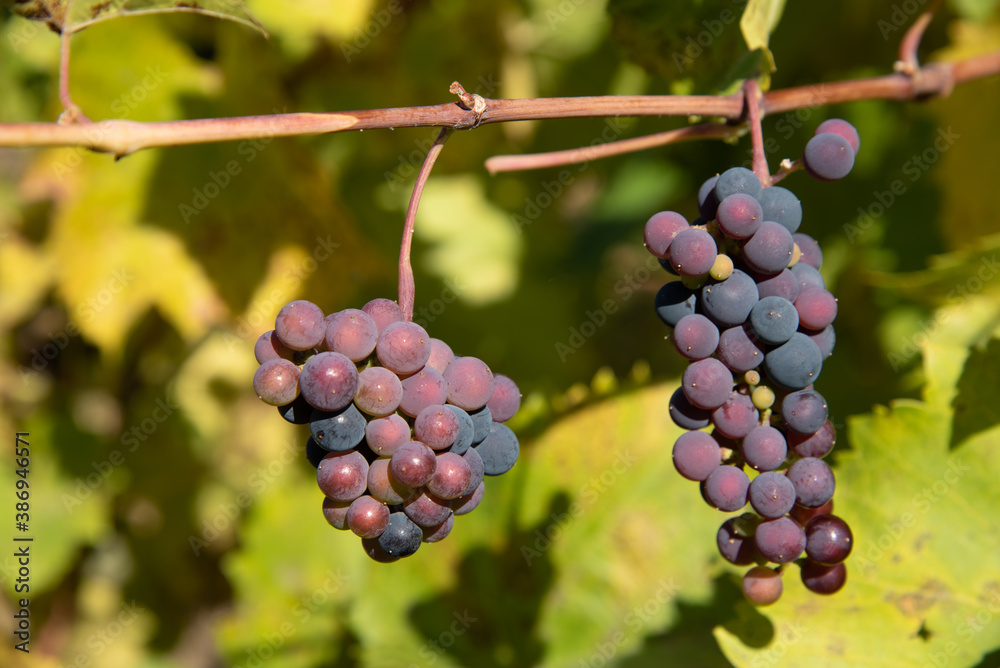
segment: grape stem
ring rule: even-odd
[[[61,125],[69,125],[77,123],[90,123],[91,121],[73,101],[70,93],[69,86],[70,42],[71,33],[64,29],[60,34],[59,88],[59,98],[64,110],[59,117],[57,123]]]
[[[415,227],[415,220],[421,196],[434,164],[446,141],[455,130],[451,128],[442,128],[426,155],[415,182],[407,210],[402,234],[399,261],[398,296],[400,305],[407,321],[412,321],[415,299],[415,283],[412,270],[411,255],[412,239]]]
[[[772,183],[763,143],[763,137],[761,123],[762,117],[759,107],[760,88],[758,82],[754,79],[747,79],[743,86],[748,124],[751,136],[752,146],[752,163],[753,171],[760,181],[763,187],[769,187]]]
[[[921,39],[934,14],[943,5],[943,0],[936,0],[914,23],[906,32],[900,43],[899,52],[899,59],[894,66],[894,70],[910,76],[918,75],[920,68],[918,57],[918,50]]]

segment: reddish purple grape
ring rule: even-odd
[[[718,433],[729,439],[741,439],[745,436],[757,425],[759,418],[759,413],[750,396],[736,392],[732,392],[723,404],[712,411],[711,419]]]
[[[494,421],[499,422],[505,422],[514,416],[520,407],[521,397],[520,390],[514,381],[506,375],[500,374],[494,374],[494,388],[491,397],[487,403]]]
[[[783,591],[782,574],[772,569],[762,566],[755,566],[744,575],[741,585],[742,590],[748,601],[755,605],[764,606],[775,603],[780,597]]]
[[[346,522],[351,531],[362,538],[375,538],[383,532],[388,524],[390,511],[386,505],[370,496],[364,495],[354,500],[350,505],[346,515]]]
[[[380,456],[390,456],[401,445],[409,441],[411,437],[411,430],[407,421],[395,413],[384,417],[371,420],[366,427],[365,438],[371,450]]]
[[[404,503],[404,511],[407,517],[420,527],[429,527],[437,525],[445,521],[452,513],[449,501],[437,497],[427,490],[424,490],[412,497]]]
[[[804,458],[810,457],[821,458],[827,455],[834,447],[836,440],[836,431],[831,421],[827,420],[819,429],[810,434],[801,434],[793,430],[789,430],[787,436],[788,444],[795,454]]]
[[[785,436],[777,429],[768,425],[754,427],[742,440],[741,449],[745,463],[759,471],[773,471],[783,464],[786,458],[788,448]]]
[[[413,429],[415,440],[422,442],[433,450],[444,450],[453,444],[459,433],[461,425],[458,417],[448,406],[439,404],[425,407],[416,417]]]
[[[325,334],[326,324],[322,310],[314,303],[304,300],[295,300],[284,306],[279,312],[276,318],[274,331],[279,340],[290,349],[302,351],[314,348],[322,342]]]
[[[860,148],[860,138],[857,130],[852,124],[845,120],[833,118],[822,122],[815,131],[814,136],[830,132],[843,136],[848,142],[856,155]]]
[[[805,148],[803,156],[803,162],[808,173],[815,178],[821,181],[835,181],[843,178],[849,174],[854,165],[855,159],[855,152],[849,141],[839,134],[832,132],[823,132],[810,139]]]
[[[763,362],[765,355],[764,346],[751,338],[744,326],[740,325],[721,331],[717,352],[719,358],[727,368],[736,373],[743,373],[755,369]]]
[[[376,417],[382,417],[392,414],[399,406],[403,393],[402,385],[397,375],[383,367],[370,367],[363,370],[358,377],[358,385],[354,401],[358,408],[369,415]]]
[[[824,565],[832,565],[844,561],[850,554],[853,544],[853,535],[847,523],[839,517],[827,514],[815,517],[810,520],[805,528],[807,540],[805,549],[808,557],[814,561]]]
[[[704,230],[696,228],[690,228],[677,233],[670,245],[670,263],[674,270],[681,276],[692,277],[705,275],[712,267],[718,254],[717,244],[710,234]]]
[[[730,465],[719,465],[706,478],[702,484],[702,493],[709,505],[725,512],[734,512],[740,510],[746,505],[749,485],[749,478],[741,468]]]
[[[807,330],[803,331],[817,346],[821,353],[821,355],[824,360],[832,354],[836,341],[836,333],[832,324],[820,331],[815,331]]]
[[[788,563],[798,558],[805,549],[806,537],[803,528],[794,520],[786,516],[761,522],[756,529],[754,538],[756,547],[763,557],[775,563]]]
[[[840,590],[845,584],[847,575],[846,567],[842,562],[832,566],[827,566],[808,560],[803,566],[800,573],[802,581],[806,588],[814,593],[823,594],[833,594]]]
[[[684,372],[682,378],[682,388],[687,399],[695,406],[706,409],[713,409],[722,405],[729,396],[733,386],[733,375],[726,366],[717,359],[710,358],[691,363]]]
[[[322,505],[322,512],[327,522],[333,527],[340,530],[346,530],[349,528],[347,524],[347,514],[353,501],[337,501],[324,495]]]
[[[751,518],[751,514],[740,518],[735,517],[727,520],[722,524],[717,534],[717,546],[720,553],[728,562],[737,565],[748,565],[754,562],[756,554],[756,550],[752,535],[744,535],[738,530],[742,525],[751,524],[746,518]]]
[[[796,503],[808,507],[818,507],[829,501],[833,496],[835,489],[835,480],[833,472],[823,460],[811,457],[800,459],[791,465],[787,473],[789,480],[794,484],[796,491]]]
[[[435,338],[431,338],[431,354],[425,366],[433,368],[442,374],[449,364],[455,359],[455,355],[449,345],[442,340]]]
[[[718,327],[704,315],[696,314],[689,314],[680,319],[674,329],[673,340],[675,347],[682,356],[689,360],[695,361],[707,358],[714,353],[718,345],[720,336]]]
[[[792,235],[785,227],[778,223],[771,221],[763,221],[754,235],[743,243],[742,248],[744,261],[753,271],[766,274],[775,274],[787,267],[793,256],[794,242]]]
[[[366,359],[374,351],[379,332],[375,322],[370,316],[360,309],[346,309],[331,315],[328,319],[324,337],[327,350],[343,354],[354,362],[360,362]]]
[[[258,364],[262,364],[268,360],[280,358],[292,361],[295,352],[283,344],[275,335],[274,329],[260,335],[255,344],[254,354]]]
[[[436,458],[434,452],[426,445],[417,441],[410,441],[396,449],[390,460],[390,471],[394,478],[404,485],[415,488],[425,486],[433,475],[436,467]]]
[[[808,288],[800,292],[793,304],[799,315],[799,320],[803,327],[812,330],[823,330],[833,322],[837,314],[837,299],[828,291],[821,288]]]
[[[736,193],[727,197],[719,204],[717,212],[717,221],[721,232],[730,238],[742,240],[753,236],[763,221],[763,213],[761,205],[756,198],[745,193]]]
[[[691,227],[685,217],[678,213],[671,211],[662,211],[653,215],[646,223],[644,229],[644,243],[648,251],[657,258],[668,258],[670,244],[678,233]]]
[[[795,503],[795,488],[783,473],[776,471],[770,471],[759,474],[750,484],[748,494],[749,501],[754,510],[764,518],[771,519],[782,517],[791,510]]]
[[[711,472],[721,465],[721,449],[717,441],[708,433],[701,431],[690,431],[681,435],[676,441],[673,447],[673,462],[677,470],[684,478],[695,481],[704,481]]]
[[[443,375],[447,385],[447,401],[467,411],[473,411],[486,406],[494,391],[494,377],[488,366],[482,361],[474,357],[461,357],[450,363]]]
[[[425,366],[421,371],[402,380],[403,393],[398,410],[411,417],[415,417],[425,408],[430,405],[444,404],[449,396],[446,382],[443,376],[433,368]]]
[[[302,394],[311,405],[321,410],[335,412],[347,407],[353,400],[358,387],[358,373],[355,364],[341,353],[323,352],[312,357],[303,366],[299,380]]]
[[[451,513],[445,521],[430,527],[422,527],[423,538],[423,542],[430,543],[438,542],[449,536],[454,524],[454,513]]]
[[[833,501],[832,499],[818,508],[809,508],[796,504],[789,513],[789,516],[796,520],[803,527],[807,525],[809,521],[815,517],[822,515],[828,515],[833,513]]]
[[[479,483],[474,490],[456,499],[452,500],[451,505],[455,515],[463,515],[472,512],[481,502],[484,494],[485,484],[481,479]]]
[[[791,269],[786,268],[775,274],[759,274],[755,276],[760,300],[766,297],[780,297],[788,301],[793,303],[799,292],[799,283]]]
[[[823,257],[822,251],[817,241],[809,235],[802,233],[794,233],[793,238],[794,242],[799,246],[801,253],[801,257],[796,267],[801,264],[808,265],[818,270],[822,267]],[[811,282],[816,282],[816,276],[799,275],[800,281],[807,280]],[[820,274],[818,281],[823,282],[822,276]],[[816,287],[826,287],[822,284]]]
[[[469,465],[462,455],[445,452],[437,455],[437,462],[434,474],[426,486],[434,495],[440,498],[449,500],[458,498],[464,495],[471,482],[472,473]]]
[[[352,501],[360,496],[365,492],[369,470],[369,464],[363,455],[353,449],[349,451],[331,452],[325,456],[317,469],[317,481],[320,488],[326,496],[337,501],[347,502]]]
[[[265,361],[256,371],[253,380],[254,389],[260,399],[265,403],[275,406],[280,406],[288,404],[295,400],[300,391],[300,370],[296,365],[286,359],[277,358]]]
[[[403,321],[387,324],[379,335],[375,349],[380,363],[385,367],[400,375],[412,374],[422,369],[430,357],[431,351],[431,343],[430,338],[424,328],[414,322]]]
[[[396,480],[390,469],[390,458],[380,458],[373,461],[369,466],[367,482],[369,494],[377,500],[388,505],[398,505],[403,503],[417,492],[414,489],[406,486]]]
[[[384,298],[376,298],[365,304],[361,309],[373,319],[380,334],[388,324],[405,320],[404,314],[400,306],[394,301]]]

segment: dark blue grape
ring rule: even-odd
[[[477,445],[483,441],[489,434],[493,423],[492,415],[488,407],[484,406],[482,409],[467,412],[473,421],[474,427],[474,432],[472,442],[473,446]]]
[[[306,401],[304,397],[300,394],[295,400],[290,403],[277,407],[280,415],[283,419],[292,424],[306,424],[310,421],[314,408]]]
[[[516,436],[509,428],[502,424],[494,422],[491,426],[489,435],[479,444],[474,447],[482,459],[485,475],[493,476],[502,475],[513,467],[519,455],[519,444]]]
[[[686,315],[695,313],[695,309],[698,297],[696,292],[686,287],[679,281],[673,281],[663,285],[657,293],[655,300],[655,309],[661,320],[670,327],[675,327],[678,321]]]
[[[720,553],[727,561],[735,565],[748,565],[754,562],[756,554],[756,549],[753,538],[752,533],[746,534],[741,529],[748,526],[752,528],[756,523],[750,513],[741,517],[730,518],[722,524],[717,534],[717,546]]]
[[[701,288],[702,306],[704,313],[721,327],[733,327],[744,323],[753,307],[758,301],[758,291],[754,280],[747,274],[739,270],[734,270],[731,276],[720,282],[710,282]],[[695,307],[692,303],[692,312]]]
[[[673,394],[668,405],[668,410],[671,418],[679,427],[690,430],[695,430],[707,427],[710,423],[711,411],[693,406],[684,394],[682,388],[678,388]]]
[[[764,367],[768,376],[784,388],[795,390],[802,389],[816,381],[820,374],[822,367],[822,356],[818,347],[810,338],[800,332],[796,332],[787,342],[767,353],[764,360]]]
[[[835,181],[843,178],[849,174],[854,165],[855,153],[850,143],[842,136],[833,132],[825,132],[811,138],[804,149],[803,160],[807,172],[816,179],[823,181]]]
[[[398,511],[390,514],[386,528],[377,539],[378,544],[386,554],[391,557],[400,558],[409,556],[416,552],[423,539],[423,533],[420,527],[407,517],[404,512]]]
[[[756,338],[769,345],[779,345],[787,342],[798,329],[799,323],[798,313],[794,305],[782,297],[770,296],[762,299],[754,306],[749,316],[749,323]]]
[[[776,222],[787,228],[790,233],[796,232],[800,226],[802,219],[802,209],[800,201],[791,191],[779,186],[773,186],[764,189],[759,198],[763,214],[763,219]]]
[[[714,188],[717,201],[721,202],[731,195],[739,193],[745,193],[757,199],[761,196],[763,189],[758,177],[749,169],[742,167],[733,167],[722,173],[716,183]]]
[[[459,433],[454,442],[446,451],[461,455],[465,453],[472,445],[475,434],[475,425],[471,416],[461,408],[451,405],[447,405],[459,419]]]
[[[714,188],[719,178],[719,175],[715,175],[706,180],[700,187],[698,192],[697,199],[698,207],[700,215],[705,219],[710,221],[715,219],[718,205],[718,201],[715,194]]]
[[[310,429],[314,440],[323,448],[332,452],[343,452],[357,447],[364,438],[367,421],[355,405],[351,404],[337,412],[330,412],[317,410],[312,413],[310,424]]]
[[[825,288],[825,281],[821,273],[813,266],[800,260],[800,262],[796,263],[790,270],[795,277],[799,285],[799,291],[812,287],[821,288]]]
[[[814,390],[802,390],[785,395],[781,405],[781,415],[786,427],[801,434],[812,434],[821,428],[827,420],[828,414],[827,404],[824,398]]]

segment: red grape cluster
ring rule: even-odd
[[[673,462],[681,476],[700,483],[702,496],[709,505],[725,512],[740,512],[749,503],[753,511],[726,520],[716,534],[720,555],[735,565],[758,564],[743,577],[743,590],[749,601],[766,606],[781,597],[783,566],[802,557],[800,575],[808,590],[826,594],[839,590],[846,581],[845,561],[854,542],[847,523],[831,513],[835,476],[823,459],[833,448],[836,436],[824,398],[813,389],[825,359],[832,353],[837,302],[819,273],[823,255],[815,239],[797,232],[802,220],[801,202],[788,190],[777,186],[764,187],[752,171],[738,166],[705,181],[698,194],[700,218],[690,223],[677,212],[663,211],[649,218],[644,233],[646,247],[677,280],[666,283],[656,296],[656,312],[673,331],[673,345],[690,363],[669,403],[670,418],[685,430],[673,447]],[[848,174],[859,146],[858,134],[848,122],[837,119],[822,124],[806,147],[804,161],[807,171],[821,180],[836,180]]]
[[[358,535],[367,554],[376,561],[390,562],[415,553],[422,542],[439,542],[451,532],[455,516],[469,513],[479,505],[484,493],[484,476],[502,475],[513,467],[520,452],[517,437],[505,424],[520,407],[520,391],[509,377],[493,373],[485,363],[475,357],[457,357],[445,342],[430,337],[422,327],[406,319],[397,302],[377,298],[360,309],[346,309],[326,316],[314,303],[298,299],[281,308],[274,329],[261,335],[254,349],[259,366],[253,378],[254,389],[263,402],[277,407],[283,418],[294,424],[309,424],[311,432],[305,454],[317,470],[317,482],[324,495],[322,510],[329,525]]]

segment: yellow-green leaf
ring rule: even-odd
[[[784,9],[785,0],[749,0],[740,21],[740,27],[748,48],[752,51],[758,49],[762,50],[771,71],[775,69],[774,60],[768,46],[770,36],[778,24]]]

